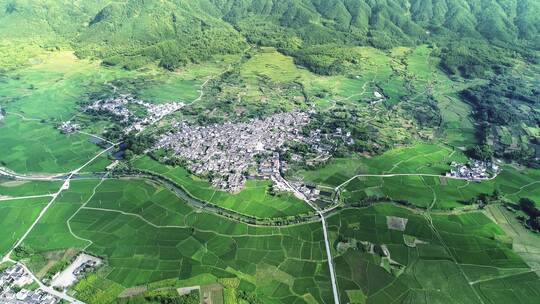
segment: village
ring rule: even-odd
[[[184,103],[180,102],[173,102],[161,104],[153,104],[139,100],[128,94],[123,94],[115,98],[110,98],[103,100],[98,100],[89,105],[84,108],[84,111],[90,114],[105,114],[114,116],[124,127],[124,134],[130,134],[132,131],[139,132],[143,131],[145,127],[152,125],[160,120],[164,117],[178,110],[184,106]],[[140,114],[136,114],[128,107],[133,107],[139,106],[142,113]]]
[[[70,134],[75,132],[79,130],[80,129],[80,125],[69,120],[61,123],[60,124],[57,128],[62,134]]]
[[[0,303],[19,304],[19,303],[36,304],[53,304],[60,303],[61,299],[51,294],[40,288],[32,290],[23,288],[30,285],[34,282],[30,274],[20,264],[15,264],[0,273]]]
[[[60,291],[65,291],[74,284],[88,272],[93,270],[102,264],[101,259],[81,252],[64,270],[57,273],[50,279],[43,279],[38,283],[36,278],[22,265],[17,263],[7,268],[2,272],[0,272],[0,303],[24,304],[52,304],[61,303],[64,296]]]
[[[444,175],[447,177],[466,179],[472,181],[479,181],[491,178],[497,175],[500,171],[500,167],[495,162],[491,161],[484,161],[471,159],[467,164],[462,164],[457,162],[453,162],[450,164],[451,170]]]
[[[173,158],[178,158],[186,161],[188,169],[197,175],[210,177],[214,186],[231,192],[237,192],[243,187],[250,168],[256,168],[261,177],[270,178],[277,175],[287,167],[286,161],[280,160],[280,155],[288,150],[287,143],[297,143],[307,145],[313,152],[319,155],[329,155],[333,146],[323,143],[323,136],[319,130],[311,130],[307,136],[301,130],[310,122],[309,113],[300,112],[278,113],[262,119],[253,119],[244,123],[234,123],[212,124],[207,126],[191,125],[185,122],[177,122],[172,125],[173,131],[163,134],[154,146],[154,150],[165,149],[171,151]],[[344,138],[351,134],[343,134]]]
[[[283,178],[281,172],[287,169],[282,166],[286,164],[286,162],[280,160],[280,155],[278,152],[274,152],[270,158],[260,162],[257,171],[257,175],[253,178],[258,178],[271,179],[273,183],[272,191],[292,192],[301,199],[306,199],[314,203],[319,197],[320,192],[316,187],[307,185],[300,181],[290,182]]]

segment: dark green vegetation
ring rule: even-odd
[[[350,210],[329,218],[330,229],[336,233],[334,241],[337,271],[342,301],[356,303],[389,303],[395,301],[401,303],[535,303],[540,286],[540,280],[533,270],[512,249],[512,244],[501,229],[483,214],[478,212],[459,215],[438,215],[424,216],[390,205],[383,204],[359,210]],[[407,219],[405,231],[393,230],[387,227],[387,215]]]
[[[521,221],[525,222],[526,227],[536,232],[540,232],[540,210],[536,206],[535,202],[528,198],[520,198],[518,206],[517,204],[517,209],[521,210],[525,215],[527,217],[520,217]]]
[[[67,44],[74,45],[80,56],[96,56],[103,59],[105,64],[120,65],[127,68],[136,68],[150,61],[157,61],[163,68],[172,69],[190,62],[209,59],[212,55],[239,52],[249,43],[276,47],[295,56],[298,62],[317,72],[325,74],[343,73],[356,64],[358,59],[342,45],[368,45],[384,49],[404,45],[408,46],[431,41],[445,45],[443,67],[454,73],[460,73],[466,76],[482,74],[485,70],[500,69],[503,65],[496,57],[507,48],[517,52],[523,51],[520,47],[538,48],[539,17],[534,12],[539,11],[539,3],[533,0],[507,1],[476,0],[465,2],[454,0],[444,2],[415,0],[405,4],[399,1],[301,0],[240,2],[236,1],[161,1],[152,3],[130,0],[111,2],[105,1],[90,1],[77,6],[69,5],[67,1],[40,1],[32,5],[20,1],[6,0],[1,2],[0,28],[10,39],[41,38],[44,48],[61,48]],[[457,39],[471,39],[469,43],[447,43]],[[490,44],[498,46],[494,51]]]
[[[496,156],[524,162],[532,166],[540,167],[540,150],[539,146],[540,132],[539,126],[540,118],[540,91],[538,87],[538,76],[539,72],[536,66],[529,67],[518,67],[510,73],[496,76],[488,84],[467,89],[461,93],[462,97],[475,108],[475,118],[479,125],[476,136],[484,147],[489,147]],[[483,153],[480,155],[490,157],[489,153]]]

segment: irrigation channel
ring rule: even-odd
[[[196,198],[187,192],[182,186],[171,180],[163,176],[151,172],[141,171],[133,171],[117,174],[112,177],[123,178],[138,178],[147,179],[155,182],[174,193],[180,198],[193,207],[205,210],[214,214],[218,215],[251,225],[262,226],[284,226],[322,221],[325,244],[328,260],[334,299],[334,304],[340,303],[336,277],[333,263],[327,229],[327,225],[324,212],[315,206],[310,202],[306,200],[316,213],[282,218],[261,219],[236,212]],[[73,179],[96,178],[106,178],[105,174],[99,175],[93,174],[89,176],[74,176]],[[329,211],[337,211],[334,207]]]
[[[321,218],[317,213],[303,214],[294,216],[270,218],[260,218],[244,214],[230,209],[224,208],[212,203],[196,198],[180,185],[168,178],[151,172],[143,171],[132,171],[126,172],[116,173],[107,179],[122,178],[126,178],[145,179],[153,182],[173,192],[178,197],[191,206],[195,208],[204,210],[217,215],[221,216],[250,225],[257,226],[286,226],[302,224],[313,222],[320,222]],[[94,179],[99,179],[104,178],[106,173],[81,174],[73,176],[71,180]],[[57,179],[63,179],[64,175]]]

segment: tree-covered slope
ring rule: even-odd
[[[243,37],[228,24],[220,19],[217,11],[213,10],[211,6],[204,6],[197,2],[193,3],[186,1],[127,1],[122,3],[113,2],[106,6],[98,12],[75,40],[79,48],[80,55],[96,55],[114,64],[122,61],[125,56],[133,57],[130,64],[140,62],[144,63],[147,59],[160,61],[160,65],[166,68],[173,68],[191,61],[199,61],[207,59],[216,54],[231,53],[239,52],[246,47]]]
[[[274,46],[296,58],[298,62],[319,73],[334,73],[327,67],[349,60],[338,55],[329,55],[314,46],[339,45],[369,45],[383,49],[399,46],[430,42],[453,46],[448,42],[470,38],[485,49],[493,45],[520,53],[527,49],[538,49],[540,22],[540,2],[536,0],[347,0],[197,0],[193,1],[179,0],[148,1],[138,0],[102,1],[0,0],[0,32],[4,38],[36,37],[61,38],[72,43],[80,56],[94,56],[104,59],[105,63],[122,65],[128,68],[135,68],[151,61],[158,61],[163,67],[172,69],[188,62],[204,60],[215,54],[240,52],[246,45],[245,41],[256,44]],[[460,73],[464,76],[477,76],[474,70],[472,74],[459,68],[472,64],[467,58],[462,62],[452,57],[453,47],[445,62],[448,73]],[[472,65],[492,66],[491,61],[480,59]],[[499,54],[488,54],[488,57],[496,58]],[[481,50],[484,56],[488,51]]]
[[[212,0],[216,7],[220,8],[224,15],[224,19],[234,23],[244,23],[245,19],[253,16],[273,22],[279,26],[291,29],[306,42],[332,42],[343,39],[353,42],[369,42],[377,46],[390,46],[400,43],[412,43],[427,39],[429,36],[482,38],[510,43],[523,42],[528,43],[538,39],[540,17],[536,13],[540,8],[540,2],[533,0],[515,1],[495,0],[414,0],[410,1],[390,0],[284,0],[280,1],[264,0],[245,1],[223,0]]]
[[[204,1],[141,1],[137,0],[117,1],[53,1],[49,0],[29,1],[9,1],[0,1],[0,31],[5,39],[17,39],[30,38],[50,42],[69,41],[80,57],[97,57],[103,59],[106,64],[116,64],[131,68],[136,68],[151,61],[158,61],[164,68],[174,68],[190,61],[198,61],[207,59],[213,54],[239,52],[245,47],[244,38],[229,24],[220,19],[220,15],[213,5],[205,5]]]

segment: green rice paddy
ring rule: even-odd
[[[503,231],[483,214],[479,212],[460,215],[434,215],[428,217],[413,213],[405,209],[386,204],[381,204],[363,209],[351,209],[329,218],[330,229],[336,241],[352,244],[358,244],[342,253],[334,253],[342,301],[353,303],[358,299],[365,299],[366,303],[472,303],[534,303],[540,287],[540,279],[534,272],[511,248],[511,243],[505,240]],[[388,229],[385,221],[387,215],[398,216],[408,220],[405,232]],[[404,234],[415,238],[421,242],[412,247],[404,242]],[[376,248],[373,252],[367,244],[378,246],[384,245],[387,249],[388,257]]]
[[[332,297],[322,238],[322,227],[317,223],[279,228],[250,226],[198,210],[194,210],[167,190],[143,181],[123,180],[108,180],[96,188],[96,194],[87,201],[97,181],[75,181],[70,189],[64,192],[40,223],[36,226],[23,245],[39,252],[75,247],[84,248],[91,253],[107,259],[107,270],[102,273],[103,278],[125,287],[130,287],[162,280],[178,278],[182,280],[207,273],[214,279],[236,276],[240,278],[243,288],[255,293],[268,303],[293,302],[308,297],[321,303]],[[74,236],[70,233],[66,222],[85,201],[89,203],[69,220]]]
[[[535,186],[540,178],[540,171],[532,169],[519,171],[510,166],[504,166],[502,171],[495,179],[478,183],[460,180],[447,179],[443,177],[421,176],[371,177],[360,177],[353,180],[344,187],[343,195],[346,202],[353,203],[368,197],[388,197],[393,200],[400,201],[406,201],[418,207],[440,209],[448,209],[465,206],[473,198],[477,197],[480,193],[491,194],[496,189],[500,191],[504,197],[516,202],[522,197],[527,197],[538,201],[539,196]]]
[[[50,201],[50,198],[36,198],[32,199],[24,199],[0,201],[0,223],[2,223],[2,230],[0,240],[0,256],[4,256],[15,245],[18,240],[26,231],[36,219],[44,206]]]
[[[283,217],[309,213],[313,210],[304,202],[295,197],[292,193],[283,193],[275,195],[271,195],[267,191],[271,184],[271,181],[248,180],[245,186],[239,193],[233,194],[214,188],[211,184],[204,180],[192,175],[183,168],[167,166],[159,163],[147,157],[143,157],[135,161],[134,166],[139,169],[148,171],[162,175],[174,181],[183,187],[189,193],[193,196],[201,200],[206,201],[224,208],[248,215],[263,218]]]
[[[20,181],[12,180],[4,178],[0,178],[0,196],[5,196],[16,197],[32,195],[42,195],[56,193],[61,186],[61,182],[55,181]]]
[[[68,172],[77,168],[86,162],[101,150],[89,140],[89,136],[75,133],[68,136],[62,134],[52,126],[38,121],[27,121],[13,115],[7,115],[0,125],[0,165],[21,174],[34,172],[35,173],[61,173]]]
[[[468,160],[460,151],[444,145],[418,144],[408,147],[394,149],[382,155],[369,158],[352,157],[331,160],[328,164],[316,170],[310,171],[299,171],[293,174],[293,178],[304,180],[321,185],[332,188],[342,185],[342,197],[346,203],[357,203],[362,200],[370,197],[389,198],[396,201],[405,201],[422,208],[445,209],[450,209],[463,206],[481,193],[490,194],[497,188],[504,197],[512,201],[518,201],[520,197],[528,197],[536,201],[540,201],[540,193],[537,186],[540,179],[540,171],[535,169],[521,169],[510,166],[503,166],[502,171],[495,179],[479,183],[434,176],[421,176],[422,174],[433,175],[443,175],[450,170],[449,164],[453,161],[464,163]],[[354,177],[358,175],[381,175],[384,174],[412,174],[408,176],[390,176],[386,177],[368,176]]]
[[[450,169],[449,165],[450,161],[466,162],[466,158],[461,152],[441,144],[427,144],[421,143],[410,146],[395,148],[379,156],[371,157],[353,157],[332,159],[326,164],[320,168],[308,171],[302,170],[294,173],[293,178],[304,180],[325,186],[335,188],[348,180],[358,174],[443,174]]]

